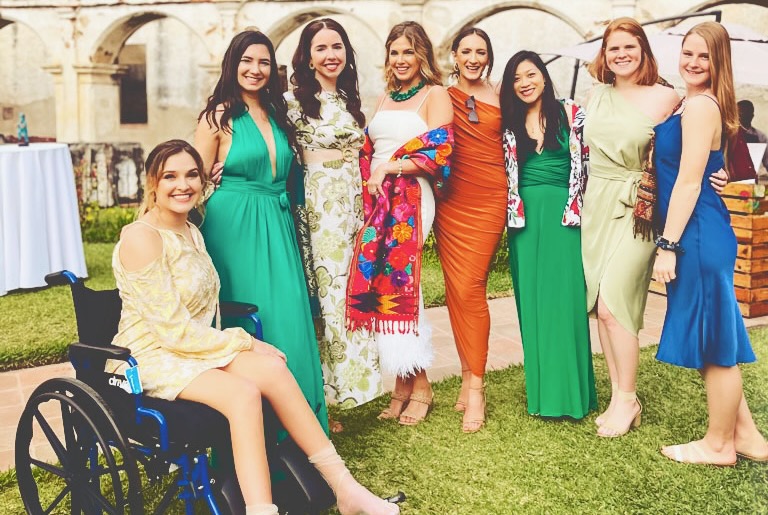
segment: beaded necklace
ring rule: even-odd
[[[396,102],[402,102],[407,100],[411,98],[417,94],[426,84],[424,80],[421,80],[418,84],[412,87],[404,93],[397,91],[390,91],[389,95],[392,100]]]

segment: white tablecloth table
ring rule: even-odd
[[[46,274],[64,269],[70,270],[79,277],[87,277],[80,226],[72,162],[67,145],[58,143],[34,143],[27,147],[20,147],[16,145],[0,145],[0,295],[19,288],[33,288],[45,286],[44,278]]]

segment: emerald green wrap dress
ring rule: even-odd
[[[221,185],[209,199],[201,230],[208,251],[221,280],[220,300],[257,304],[263,324],[264,340],[280,349],[287,356],[287,364],[323,428],[328,432],[328,421],[323,389],[323,379],[307,290],[286,185],[294,159],[287,137],[270,116],[270,122],[275,140],[276,154],[276,171],[273,179],[269,153],[265,140],[248,111],[232,118],[232,144],[224,164]],[[235,325],[234,321],[222,320],[223,327]]]

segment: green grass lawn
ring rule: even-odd
[[[644,404],[643,425],[620,439],[602,439],[595,437],[594,414],[582,422],[539,419],[526,414],[523,369],[519,366],[488,373],[488,427],[472,436],[460,433],[461,415],[452,410],[460,379],[452,378],[434,385],[436,405],[426,422],[411,428],[376,420],[376,414],[387,404],[384,398],[343,413],[345,432],[333,437],[339,451],[360,481],[382,495],[404,490],[409,498],[401,510],[405,514],[630,514],[768,514],[768,465],[742,461],[730,469],[677,464],[663,457],[658,450],[662,445],[685,442],[703,435],[706,427],[706,407],[703,386],[696,372],[658,363],[653,359],[655,348],[642,349],[638,391]],[[768,328],[750,332],[759,363],[743,367],[746,393],[759,427],[768,431]],[[3,500],[2,513],[23,512],[12,471],[0,476],[0,496]],[[610,389],[603,358],[596,356],[595,367],[602,407]],[[171,513],[183,513],[179,506]]]
[[[61,287],[19,291],[0,297],[0,311],[4,317],[0,334],[0,371],[4,371],[65,361],[67,345],[76,340],[77,334],[69,287]],[[111,267],[111,256],[114,243],[86,243],[84,247],[89,277],[87,284],[94,289],[115,288]],[[425,255],[423,271],[423,283],[425,302],[427,306],[445,305],[445,293],[441,268],[434,252],[430,252]],[[504,260],[491,273],[489,280],[489,296],[494,297],[511,295],[511,280]]]

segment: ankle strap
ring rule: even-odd
[[[616,394],[621,401],[630,401],[637,400],[637,398],[636,391],[632,391],[626,392],[628,391],[617,390],[617,394]]]

